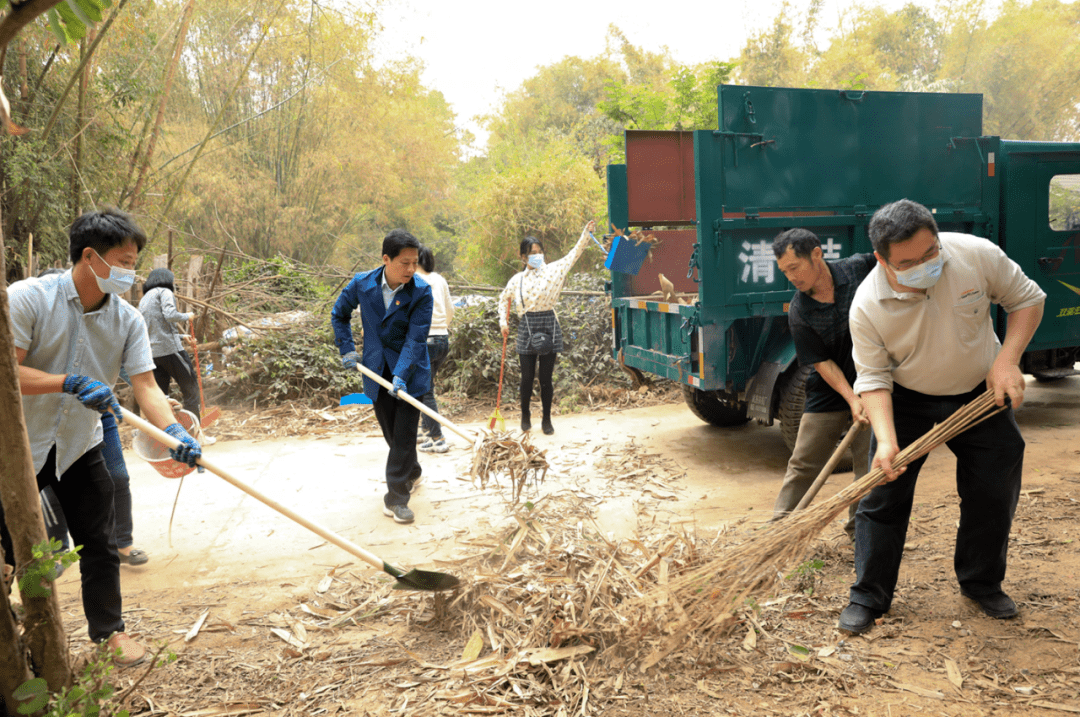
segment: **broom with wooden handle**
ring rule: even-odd
[[[642,672],[688,643],[691,634],[721,633],[736,623],[734,613],[750,595],[767,593],[790,567],[798,563],[821,531],[851,504],[857,502],[886,478],[884,471],[876,468],[832,497],[810,508],[793,513],[784,520],[768,526],[745,543],[725,552],[718,557],[672,581],[667,587],[655,589],[630,605],[624,615],[630,623],[667,625],[671,632],[640,666]],[[894,468],[902,468],[979,423],[1004,410],[1010,403],[998,408],[993,390],[989,390],[965,405],[896,455],[892,463]]]
[[[395,588],[428,591],[448,590],[457,587],[460,581],[457,577],[444,573],[414,569],[406,571],[391,565],[372,553],[291,509],[240,480],[205,456],[196,459],[198,464],[293,521],[313,532],[329,542],[375,567],[382,570],[396,579]],[[179,447],[180,441],[124,408],[120,408],[124,422],[137,428],[168,447],[175,449]]]
[[[848,449],[859,431],[866,427],[863,423],[855,421],[834,451],[832,455],[794,510],[800,511],[806,508],[812,501],[833,471]]]

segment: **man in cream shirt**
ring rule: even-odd
[[[930,210],[906,199],[879,208],[870,222],[869,233],[878,263],[857,291],[849,318],[857,376],[853,389],[865,402],[874,432],[871,469],[881,468],[888,478],[862,499],[855,520],[855,582],[850,591],[850,602],[840,616],[839,627],[853,633],[865,632],[891,607],[918,475],[926,457],[898,470],[891,465],[897,453],[969,401],[993,388],[999,407],[1009,398],[1012,407],[973,427],[947,444],[957,458],[956,479],[962,507],[953,564],[962,595],[974,600],[992,618],[1009,618],[1018,614],[1015,603],[1000,587],[1005,575],[1008,537],[1020,490],[1024,443],[1012,411],[1022,403],[1025,384],[1018,363],[1041,320],[1045,294],[1000,248],[988,240],[966,234],[940,233]],[[991,303],[998,303],[1009,315],[1004,343],[999,343],[992,322]]]

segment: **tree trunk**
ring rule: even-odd
[[[7,290],[0,292],[0,405],[5,406],[6,419],[0,424],[0,494],[7,526],[13,541],[16,565],[28,565],[32,558],[32,546],[47,540],[20,393],[14,340],[12,335]],[[56,691],[71,684],[71,672],[67,643],[55,587],[48,598],[22,596],[25,609],[23,638],[14,642],[5,641],[6,634],[17,634],[5,596],[0,607],[0,644],[15,645],[14,655],[0,649],[0,686],[10,707],[9,686],[24,683],[27,670],[24,653],[29,649],[35,673],[46,679],[50,690]],[[3,238],[0,234],[0,277],[7,276]]]
[[[165,109],[174,79],[177,66],[181,58],[186,39],[195,0],[188,0],[183,12],[182,20],[174,47],[173,55],[168,66],[162,94],[153,128],[150,134],[144,159],[141,166],[136,183],[130,198],[129,207],[136,209],[141,203],[141,195],[146,177],[155,149],[157,140],[164,117]]]

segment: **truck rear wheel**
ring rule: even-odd
[[[682,385],[683,398],[693,413],[702,420],[714,426],[725,427],[744,425],[748,420],[746,403],[726,399],[728,394],[716,391],[703,391],[687,385]]]
[[[780,394],[778,413],[783,440],[789,452],[793,451],[797,440],[799,426],[805,406],[806,390],[806,382],[812,370],[811,366],[799,366],[787,376]],[[833,471],[837,473],[847,472],[853,470],[853,461],[849,450],[841,459]]]

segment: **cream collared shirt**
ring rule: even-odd
[[[940,280],[925,293],[896,291],[889,285],[884,268],[877,264],[857,290],[849,318],[855,364],[858,376],[852,389],[858,394],[881,389],[891,391],[894,382],[920,393],[939,396],[958,395],[973,390],[985,378],[1001,347],[993,326],[991,304],[998,304],[1008,313],[1042,303],[1047,295],[998,246],[983,238],[965,234],[944,232],[939,235],[944,263]]]

